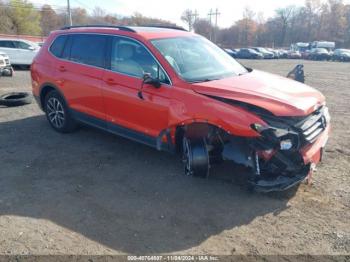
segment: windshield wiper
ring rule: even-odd
[[[220,80],[219,78],[214,78],[212,79],[204,79],[191,81],[191,83],[198,83],[207,82],[211,81]]]

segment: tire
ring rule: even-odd
[[[45,110],[46,116],[52,128],[58,132],[63,133],[68,133],[72,132],[77,128],[77,124],[71,115],[70,111],[63,97],[56,91],[51,91],[46,95],[45,100],[44,108]]]
[[[209,167],[210,169],[209,160],[209,156],[206,144],[205,139],[192,139],[185,137],[183,139],[183,159],[185,175],[189,176],[193,176],[197,177],[206,178],[209,176]]]
[[[23,92],[11,92],[13,93],[8,93],[1,96],[0,97],[0,105],[3,105],[9,107],[21,106],[23,105],[30,104],[32,101],[31,95],[29,93]]]

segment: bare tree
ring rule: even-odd
[[[186,9],[183,13],[181,17],[181,20],[185,22],[188,25],[189,31],[192,31],[194,22],[195,22],[194,14],[193,14],[192,10],[188,9]]]
[[[72,10],[72,16],[73,24],[76,25],[81,25],[88,24],[89,18],[89,17],[86,10],[83,8],[75,8],[73,9]]]
[[[276,11],[277,17],[280,23],[281,29],[279,42],[280,46],[283,46],[285,42],[286,35],[289,24],[294,14],[295,6],[287,6],[289,7],[281,8],[277,9]]]
[[[90,19],[92,23],[97,24],[102,24],[106,22],[105,20],[106,12],[101,8],[97,6],[93,9],[92,14],[92,15]]]
[[[209,39],[212,29],[213,29],[212,26],[209,21],[205,19],[199,19],[201,18],[197,19],[193,25],[194,31],[198,34],[202,35],[207,38]]]
[[[50,32],[58,28],[58,19],[59,19],[56,13],[52,8],[50,5],[45,4],[45,5],[42,6],[41,11],[41,18],[40,23],[42,30],[42,34],[43,36],[47,36]]]

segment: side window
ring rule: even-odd
[[[63,52],[62,53],[62,57],[60,58],[65,59],[69,60],[70,56],[71,45],[72,43],[72,38],[71,36],[67,36],[67,39],[65,43]]]
[[[19,41],[15,41],[14,43],[16,48],[21,49],[29,50],[27,49],[29,49],[30,45],[24,42]]]
[[[69,59],[72,61],[84,64],[100,67],[105,67],[105,53],[106,49],[107,37],[102,35],[82,34],[75,34],[71,36],[71,42],[72,40],[70,51],[70,55]]]
[[[59,58],[62,58],[63,51],[67,38],[67,36],[65,35],[61,35],[56,38],[52,44],[49,50],[55,56]]]
[[[15,46],[13,42],[14,41],[0,41],[0,47],[9,48],[15,48]]]
[[[117,72],[141,78],[146,74],[150,74],[154,78],[158,78],[161,82],[166,84],[170,84],[169,80],[165,73],[159,65],[155,59],[145,47],[139,43],[135,41],[120,37],[113,37],[112,43],[111,60],[111,70]]]

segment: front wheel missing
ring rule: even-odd
[[[209,156],[205,139],[193,139],[185,137],[183,139],[183,161],[185,174],[189,176],[195,176],[204,178],[208,177],[210,165],[209,164]]]

